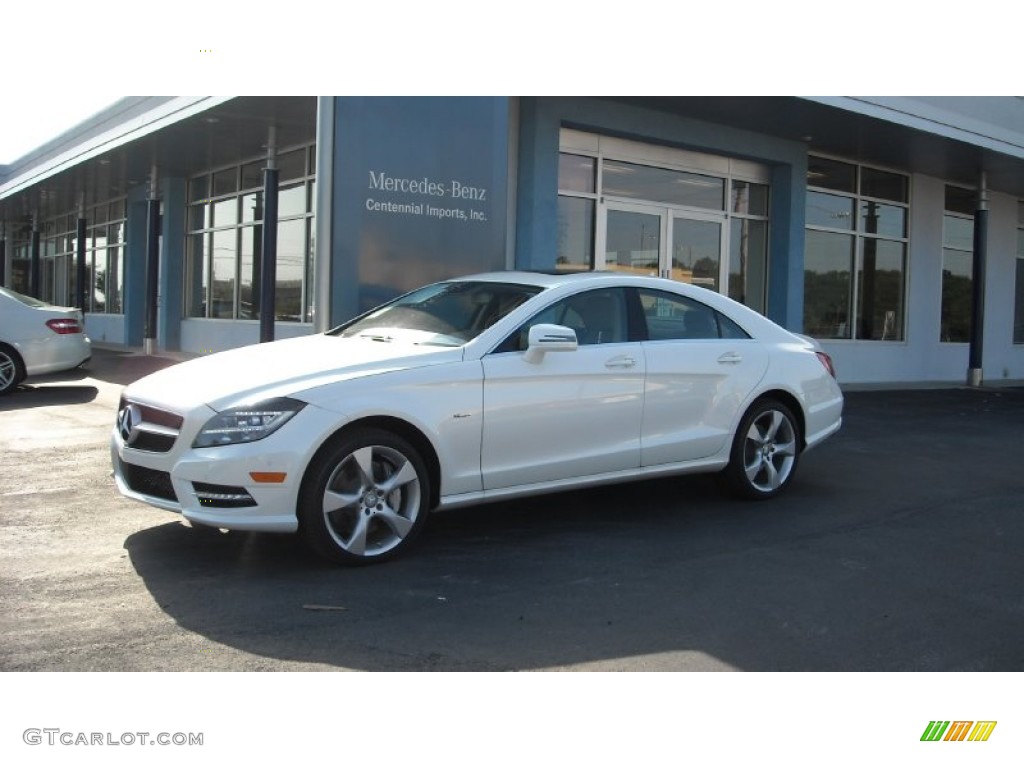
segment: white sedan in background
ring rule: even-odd
[[[115,479],[122,494],[176,512],[195,524],[231,529],[302,533],[316,551],[337,563],[365,563],[393,557],[411,544],[433,510],[574,488],[685,473],[722,471],[735,492],[752,500],[774,497],[790,484],[802,453],[840,429],[843,398],[828,356],[807,339],[788,332],[757,313],[712,291],[662,279],[603,273],[560,275],[508,272],[455,279],[421,288],[324,334],[238,349],[182,363],[137,381],[124,391],[111,443]]]
[[[0,286],[0,395],[11,393],[25,377],[74,369],[91,358],[91,342],[84,332],[82,312],[78,309],[54,306],[30,297],[25,296]]]

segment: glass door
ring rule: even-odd
[[[662,206],[612,202],[601,205],[597,239],[596,268],[669,278],[719,291],[724,283],[725,253],[724,218],[683,212]]]
[[[602,218],[598,233],[596,268],[645,275],[657,276],[663,274],[667,237],[667,217],[662,207],[615,203],[602,206]]]
[[[670,243],[670,261],[665,267],[668,272],[665,276],[680,281],[702,286],[718,292],[723,284],[723,221],[718,218],[693,217],[689,214],[674,213],[671,220]]]

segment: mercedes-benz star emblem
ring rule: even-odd
[[[133,404],[125,406],[119,413],[117,419],[117,427],[120,434],[126,445],[131,445],[137,436],[138,432],[138,426],[141,421],[141,411],[138,406]]]

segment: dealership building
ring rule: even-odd
[[[0,170],[0,284],[51,303],[83,307],[88,334],[98,343],[197,354],[324,330],[420,284],[449,277],[491,270],[619,270],[690,282],[728,295],[793,330],[817,337],[835,360],[843,383],[1024,381],[1024,98],[1003,97],[136,97],[123,99]]]

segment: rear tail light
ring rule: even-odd
[[[78,320],[69,318],[53,319],[46,321],[46,324],[51,330],[60,335],[82,333],[82,328]]]
[[[815,353],[822,364],[828,372],[834,379],[837,378],[834,364],[832,358],[826,353],[822,351],[816,351]]]

